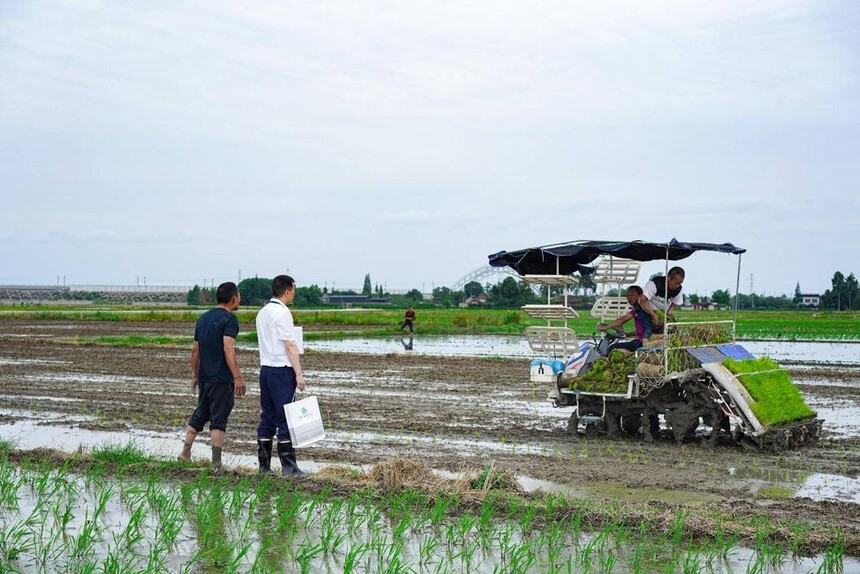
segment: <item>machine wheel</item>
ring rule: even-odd
[[[578,414],[575,409],[570,416],[568,422],[568,426],[567,430],[568,434],[575,436],[578,434],[579,420]]]
[[[621,428],[624,433],[628,435],[637,435],[641,429],[642,423],[642,415],[638,413],[634,414],[621,415]]]
[[[601,421],[593,423],[586,424],[585,429],[585,436],[592,438],[596,437],[607,432],[607,426],[605,421],[601,420]]]

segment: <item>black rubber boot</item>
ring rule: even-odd
[[[271,461],[273,449],[272,439],[258,438],[258,450],[259,472],[262,473],[267,473],[271,471]]]
[[[218,475],[223,474],[224,468],[222,462],[222,447],[212,446],[212,470],[213,474]]]
[[[288,439],[285,441],[278,440],[277,450],[282,468],[282,474],[285,476],[301,477],[307,474],[299,469],[296,462],[295,451],[290,440]]]

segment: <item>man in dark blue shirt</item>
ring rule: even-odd
[[[240,296],[236,283],[228,282],[220,285],[215,292],[218,306],[201,315],[196,325],[191,361],[192,377],[191,390],[199,389],[197,407],[189,419],[180,460],[190,461],[192,445],[198,433],[203,430],[205,424],[209,422],[212,447],[212,468],[217,472],[222,470],[221,456],[228,417],[234,407],[234,397],[245,396],[246,387],[239,369],[234,346],[239,329],[238,321],[234,313],[239,308]]]

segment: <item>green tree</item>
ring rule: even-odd
[[[272,280],[268,278],[253,277],[247,278],[241,281],[238,286],[241,296],[242,305],[249,306],[261,306],[272,297],[272,293],[271,286]]]
[[[496,300],[497,305],[504,307],[513,307],[518,305],[520,297],[520,291],[517,281],[512,277],[507,277],[499,284],[498,288]]]
[[[451,290],[447,287],[434,287],[432,294],[434,303],[441,304],[447,304],[446,306],[452,305],[450,300]]]
[[[467,297],[472,297],[480,295],[484,293],[484,288],[478,281],[472,281],[465,284],[463,291]]]
[[[195,284],[193,288],[187,293],[186,300],[188,305],[207,305],[214,304],[216,300],[215,289],[201,288]],[[89,297],[81,297],[85,299],[96,300],[100,298],[94,294],[89,294]]]
[[[795,304],[799,304],[802,300],[802,294],[799,282],[797,282],[796,285],[794,292],[794,296],[793,301]]]
[[[365,275],[362,291],[362,295],[371,296],[372,292],[372,285],[370,275],[369,273]]]
[[[186,300],[188,305],[199,305],[200,286],[196,284],[194,286],[187,294]]]
[[[731,297],[730,293],[728,289],[721,289],[713,292],[711,296],[712,301],[720,305],[727,307],[730,305]]]
[[[699,296],[696,294],[693,294],[689,295],[689,300],[692,305],[695,305],[699,303]]]
[[[858,303],[857,298],[860,293],[860,286],[857,279],[853,273],[851,273],[846,280],[847,308],[850,309],[855,309]]]
[[[831,280],[832,287],[823,294],[821,303],[823,307],[831,309],[842,310],[853,309],[857,307],[857,299],[860,294],[860,289],[858,289],[858,281],[852,272],[846,279],[842,272],[836,271]]]
[[[593,280],[592,280],[590,275],[581,275],[579,285],[578,283],[577,290],[581,289],[583,290],[583,294],[587,294],[588,291],[591,291],[592,293],[596,293],[597,286]]]
[[[322,300],[323,290],[316,285],[313,284],[307,287],[300,287],[296,288],[296,295],[294,301],[296,306],[317,305],[321,304]]]
[[[405,294],[405,298],[413,303],[417,303],[423,301],[423,296],[421,292],[417,289],[413,288]]]
[[[520,306],[532,303],[535,301],[536,297],[535,293],[531,286],[528,282],[522,280],[518,282],[518,286],[519,296],[517,302],[517,306]]]

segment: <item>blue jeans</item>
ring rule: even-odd
[[[636,319],[642,324],[643,328],[643,339],[646,339],[652,335],[655,331],[654,325],[651,316],[643,309],[638,309],[636,312]]]
[[[296,392],[297,383],[294,369],[290,367],[274,367],[262,366],[260,372],[260,398],[261,414],[257,434],[258,438],[271,438],[277,432],[278,439],[282,441],[288,441],[290,437],[284,409],[284,405],[292,403]]]

